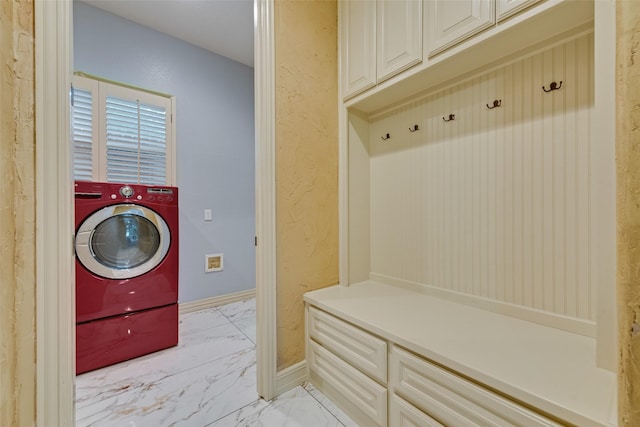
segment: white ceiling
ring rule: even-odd
[[[142,25],[172,36],[249,66],[253,67],[253,0],[80,0],[96,7]]]

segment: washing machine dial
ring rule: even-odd
[[[131,197],[134,193],[134,191],[132,187],[127,185],[120,188],[120,193],[123,197],[127,198]]]

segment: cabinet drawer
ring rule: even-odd
[[[395,346],[391,350],[390,371],[390,392],[395,392],[444,425],[467,426],[550,426],[558,426],[562,425],[507,399]]]
[[[386,342],[362,330],[327,313],[321,311],[313,307],[309,307],[309,336],[355,367],[381,382],[386,384],[387,376],[387,346]]]
[[[395,427],[445,427],[440,423],[401,398],[394,394],[390,394],[389,411],[389,425]]]
[[[332,353],[310,339],[308,345],[309,368],[314,379],[314,373],[337,392],[340,398],[337,402],[339,406],[342,399],[354,406],[376,425],[382,427],[387,425],[387,389],[374,381],[348,364]]]

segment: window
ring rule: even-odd
[[[172,120],[174,108],[174,98],[77,75],[73,77],[73,95],[72,120],[74,180],[137,183],[151,185],[175,185],[175,135]]]

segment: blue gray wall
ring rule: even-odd
[[[186,302],[255,288],[255,262],[254,239],[255,230],[254,179],[254,89],[252,68],[77,1],[74,5],[74,70],[174,95],[176,99],[177,152],[178,186],[180,190],[180,302]],[[209,253],[224,253],[224,268],[222,272],[204,273],[204,256]],[[213,221],[204,222],[203,209],[213,210]]]

